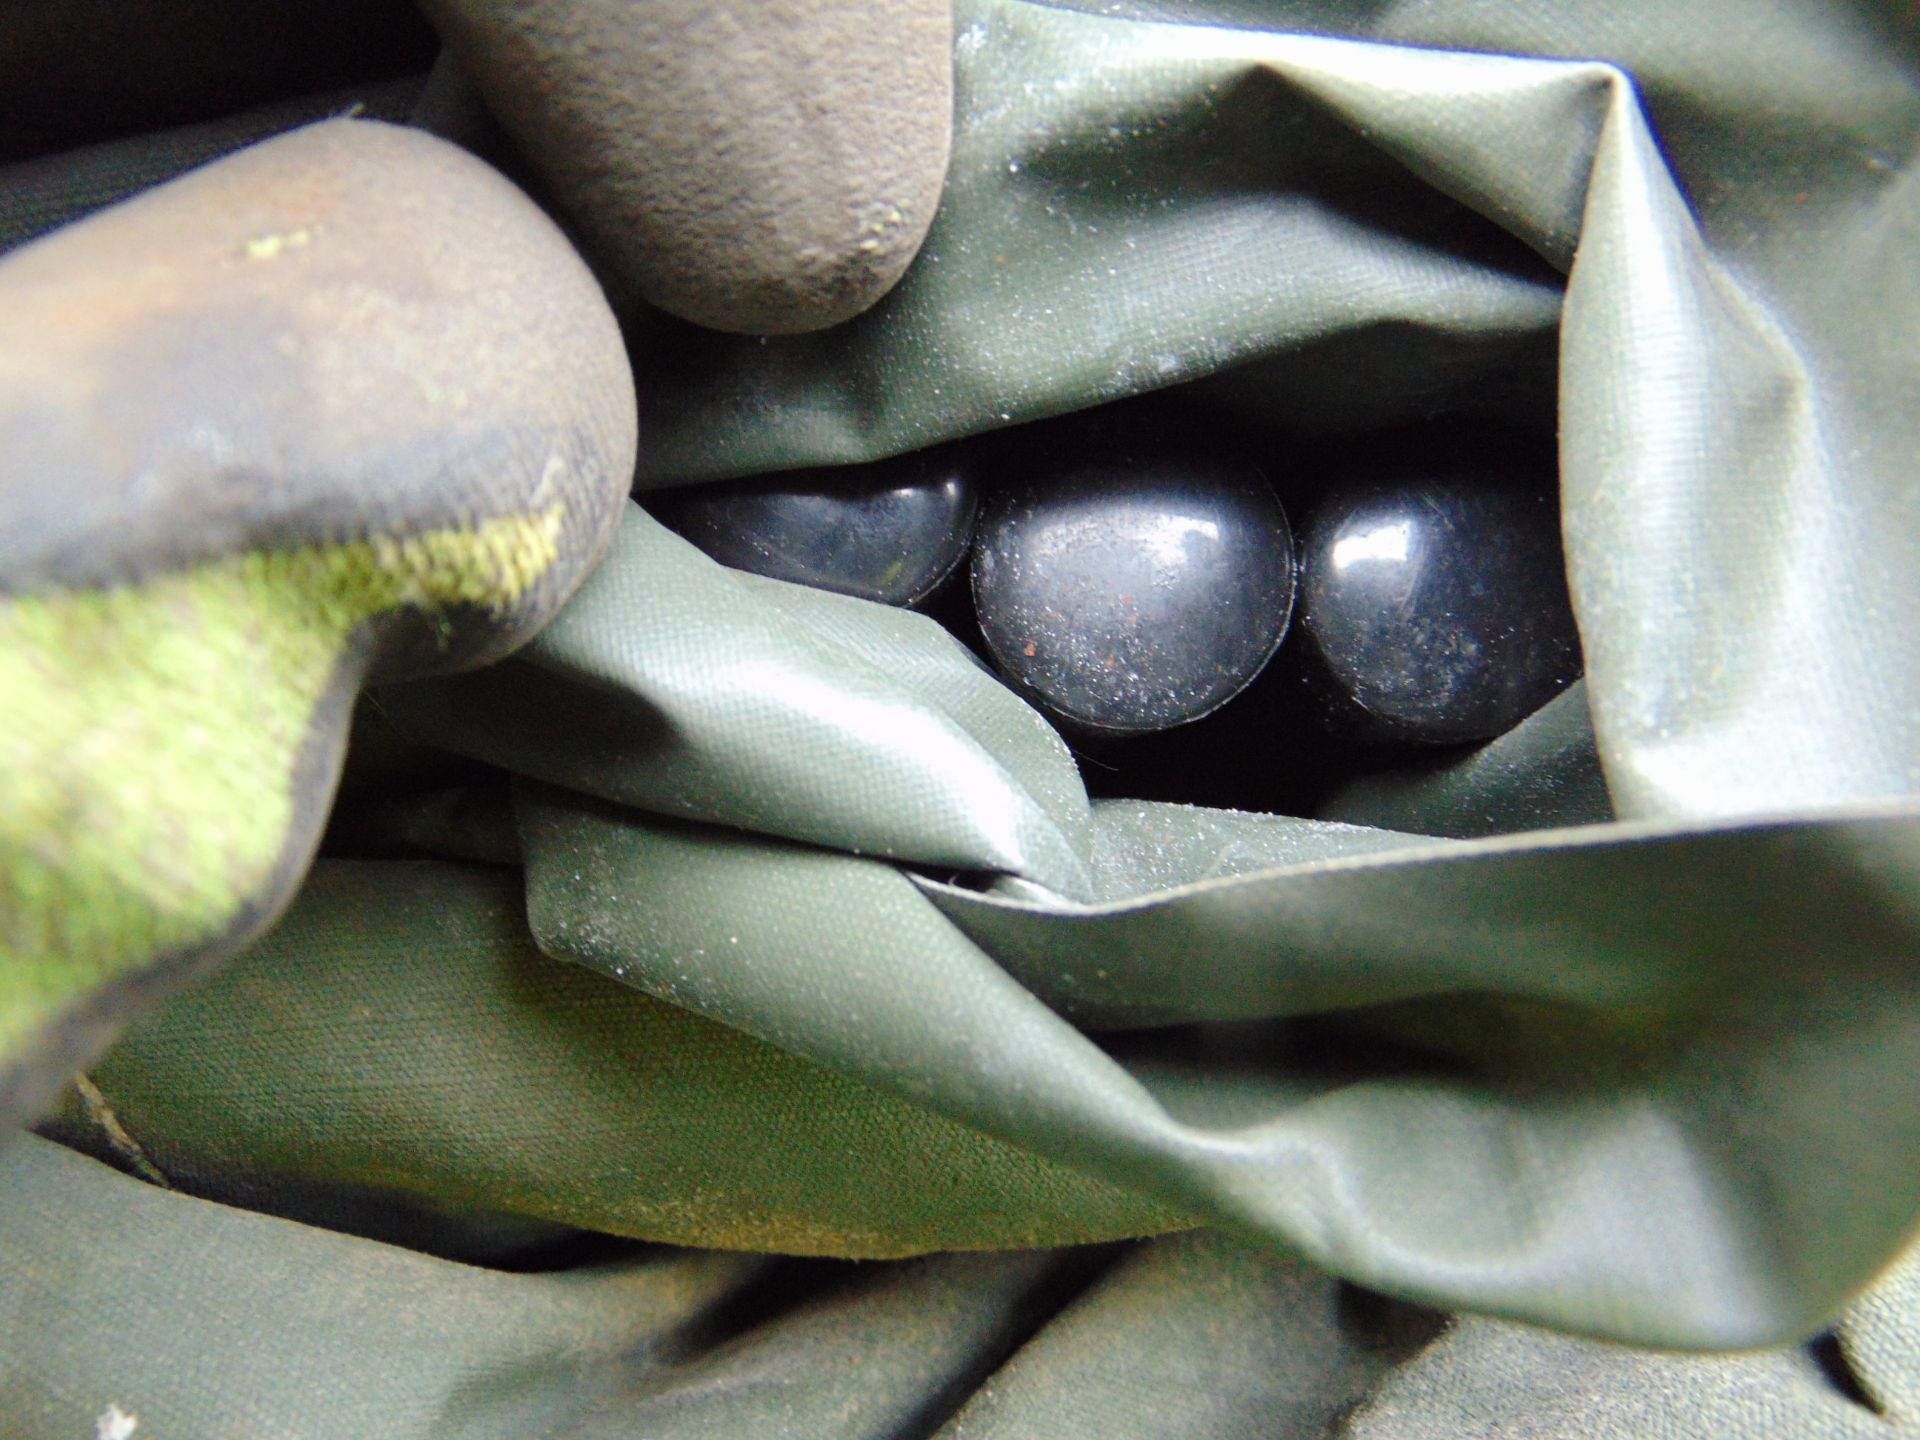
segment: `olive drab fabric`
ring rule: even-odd
[[[1249,438],[1269,467],[1326,465],[1348,445],[1437,415],[1557,436],[1568,573],[1587,664],[1584,682],[1482,750],[1349,785],[1311,817],[1090,796],[1080,756],[929,618],[723,570],[627,503],[579,591],[512,657],[455,675],[383,679],[363,702],[323,851],[283,919],[220,970],[136,1020],[0,1158],[0,1434],[172,1434],[1004,1436],[1911,1436],[1920,1423],[1920,699],[1920,411],[1920,26],[1903,4],[1299,0],[962,0],[955,6],[953,154],[938,216],[900,285],[865,314],[817,335],[725,336],[628,303],[621,317],[641,416],[637,489],[869,459],[992,431],[1017,456],[1022,424],[1163,389]]]
[[[1385,1440],[1528,1434],[1564,1440],[1799,1436],[1899,1440],[1915,1435],[1914,1316],[1906,1271],[1848,1312],[1837,1344],[1708,1357],[1626,1349],[1487,1318],[1449,1319],[1356,1290],[1273,1250],[1202,1233],[1115,1247],[934,1257],[870,1265],[644,1247],[580,1255],[564,1270],[484,1269],[168,1192],[31,1137],[0,1155],[0,1193],[8,1218],[0,1275],[7,1299],[6,1418],[12,1434],[61,1437],[124,1414],[148,1434],[442,1437],[777,1434],[852,1440],[900,1436],[1289,1437],[1354,1436]]]

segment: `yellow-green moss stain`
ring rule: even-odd
[[[294,768],[314,715],[358,626],[384,613],[409,608],[431,612],[459,603],[503,613],[523,597],[557,559],[563,512],[558,506],[537,515],[496,519],[465,529],[233,557],[135,584],[0,599],[0,1059],[73,999],[152,957],[216,939],[268,881],[294,821]]]

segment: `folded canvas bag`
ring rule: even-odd
[[[1920,1209],[1920,508],[1915,483],[1917,31],[1900,6],[1257,3],[1075,8],[970,0],[956,8],[954,158],[934,231],[900,288],[867,315],[821,334],[758,340],[630,314],[642,488],[876,458],[1163,389],[1300,463],[1439,412],[1558,432],[1564,541],[1587,679],[1477,755],[1354,788],[1316,818],[1090,798],[1063,740],[927,618],[723,570],[628,504],[573,599],[513,658],[459,675],[378,684],[359,733],[405,737],[414,780],[345,797],[334,824],[406,839],[410,859],[341,843],[266,938],[129,1030],[39,1127],[144,1179],[29,1136],[0,1155],[0,1431],[52,1437],[137,1414],[140,1434],[1471,1434],[1896,1434],[1920,1412],[1920,1291],[1896,1264]],[[71,1055],[20,1034],[15,1064],[45,1087]]]

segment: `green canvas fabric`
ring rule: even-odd
[[[1082,1164],[1210,1222],[1258,1229],[1346,1274],[1392,1292],[1653,1343],[1739,1347],[1803,1335],[1872,1275],[1910,1230],[1916,1202],[1911,1068],[1914,814],[1909,805],[1764,824],[1640,821],[1453,847],[1323,822],[1114,803],[1040,806],[1071,780],[1067,752],[1031,727],[971,728],[1024,783],[998,808],[955,762],[913,767],[913,722],[861,718],[958,711],[970,663],[929,621],[724,573],[632,510],[605,565],[524,658],[466,679],[387,691],[388,713],[444,743],[568,786],[524,791],[521,807],[533,928],[542,946],[1041,1153]],[[1103,1030],[1281,1019],[1315,1023],[1382,1060],[1323,1071],[1320,1045],[1295,1064],[1277,1038],[1260,1062],[1186,1068],[1176,1090],[1208,1120],[1194,1124],[1068,1022]],[[867,805],[884,820],[932,815],[917,846],[895,832],[863,844],[920,870],[819,847],[814,792],[793,784],[730,780],[713,829],[642,812],[700,813],[688,746],[782,727],[795,738],[768,752],[812,776],[839,810]],[[815,742],[829,673],[884,675],[891,695],[847,700],[837,743],[867,745],[867,756],[836,756]],[[705,636],[690,617],[753,637],[820,618],[771,684],[764,654]],[[1028,826],[1015,845],[988,836],[960,845],[939,830],[954,816]],[[1005,877],[984,894],[951,882],[947,867]],[[1064,851],[1108,867],[1089,882],[1050,858]],[[642,604],[649,577],[670,578],[671,603]],[[1055,814],[1050,851],[1026,838]],[[571,689],[513,677],[565,676]]]
[[[1125,1248],[956,1256],[864,1267],[638,1246],[556,1274],[486,1270],[167,1192],[43,1141],[27,1140],[0,1155],[0,1311],[9,1339],[0,1367],[6,1433],[30,1439],[78,1434],[113,1414],[136,1421],[135,1435],[478,1440],[619,1435],[902,1437],[1113,1436],[1117,1440],[1229,1440],[1335,1436],[1371,1440],[1510,1434],[1627,1439],[1796,1435],[1900,1440],[1920,1432],[1897,1412],[1862,1402],[1806,1348],[1707,1359],[1636,1352],[1488,1320],[1454,1321],[1362,1294],[1294,1260],[1215,1235],[1195,1234]]]
[[[533,927],[543,946],[1012,1139],[1189,1206],[1210,1222],[1252,1228],[1370,1285],[1444,1305],[1496,1311],[1650,1343],[1740,1347],[1804,1333],[1879,1268],[1912,1227],[1909,970],[1913,941],[1862,917],[1874,894],[1911,894],[1914,816],[1673,835],[1659,830],[1405,850],[1201,882],[1152,897],[1077,910],[914,881],[879,862],[559,802],[525,808]],[[1177,1069],[1167,1096],[1078,1029],[1283,1019],[1318,1018],[1323,1044],[1280,1032]],[[1805,968],[1783,976],[1773,946],[1791,934]]]
[[[1025,876],[1004,896],[820,846],[657,816],[548,784],[523,788],[518,800],[533,936],[541,946],[791,1052],[1139,1196],[1176,1220],[1251,1228],[1379,1289],[1647,1341],[1717,1346],[1763,1343],[1812,1330],[1898,1248],[1913,1216],[1910,956],[1915,822],[1911,810],[1764,826],[1606,826],[1471,843],[1425,841],[1358,826],[1115,802],[1086,805],[1083,850],[1104,903],[1073,907]],[[415,1166],[405,1184],[424,1193],[658,1238],[742,1244],[760,1204],[735,1181],[705,1187],[718,1206],[689,1226],[566,1192],[605,1145],[561,1130],[557,1149],[517,1154],[481,1116],[534,1104],[528,1087],[508,1083],[464,1125],[427,1119],[436,1089],[465,1102],[470,1083],[457,1063],[419,1077],[389,1136],[330,1132],[339,1098],[309,1084],[283,1085],[232,1039],[250,1011],[209,989],[204,1010],[135,1037],[97,1079],[150,1145],[184,1133],[226,1161],[352,1179],[359,1145],[387,1161],[409,1131],[471,1133],[460,1166]],[[343,975],[422,946],[407,915],[422,879],[364,877],[351,931],[293,924],[279,942]],[[819,1188],[821,1230],[756,1243],[858,1254],[984,1242],[956,1221],[912,1227],[913,1207],[887,1201],[894,1228],[861,1216],[841,1174]],[[629,557],[677,554],[715,596],[766,594],[683,552],[632,549],[629,537],[665,538],[633,511],[610,557],[526,666],[597,629],[602,603],[631,613]],[[1197,1058],[1147,1041],[1104,1050],[1070,1021],[1095,1032],[1210,1023],[1291,1023]],[[958,652],[929,622],[827,597],[799,598],[789,614],[874,615],[883,641],[917,635],[939,656]],[[381,1004],[368,1012],[390,1038],[350,1051],[391,1055],[427,1022]],[[284,1062],[304,1065],[333,1046],[276,1031]],[[219,1073],[211,1104],[195,1081],[206,1054],[238,1056]],[[444,714],[504,718],[503,700],[467,698]],[[649,731],[625,728],[629,769],[647,763]],[[261,1103],[277,1093],[307,1098],[296,1119]],[[1779,972],[1781,936],[1801,947],[1797,971]],[[419,686],[390,710],[403,717],[435,692]],[[331,1023],[340,1002],[288,1006]],[[1084,1239],[1127,1232],[1089,1214]],[[548,750],[555,773],[592,748]],[[361,1083],[390,1098],[390,1072]]]
[[[1204,1231],[1134,1247],[1026,1341],[937,1432],[941,1440],[997,1440],[1026,1435],[1186,1436],[1198,1440],[1301,1440],[1338,1434],[1395,1367],[1418,1355],[1441,1331],[1442,1317],[1354,1291],[1308,1265]]]
[[[630,504],[589,597],[568,608],[558,630],[511,665],[474,672],[445,687],[384,687],[377,700],[389,722],[447,749],[626,804],[905,861],[1019,875],[1081,899],[1093,893],[1085,859],[1090,807],[1069,751],[1054,731],[930,619],[846,597],[729,572]]]
[[[1814,1354],[1803,1349],[1709,1358],[1614,1350],[1598,1344],[1467,1318],[1424,1355],[1391,1375],[1350,1427],[1355,1440],[1413,1440],[1422,1436],[1519,1434],[1579,1440],[1592,1436],[1660,1440],[1700,1437],[1728,1440],[1791,1435],[1817,1440],[1889,1440],[1914,1433],[1909,1425],[1886,1418],[1838,1390]]]
[[[322,862],[281,926],[219,975],[131,1032],[88,1076],[98,1098],[150,1165],[186,1191],[335,1225],[355,1194],[391,1192],[458,1209],[509,1212],[612,1234],[785,1253],[895,1255],[947,1248],[1002,1248],[1120,1237],[1192,1223],[1173,1210],[930,1113],[895,1095],[540,954],[532,944],[519,872],[439,862]],[[50,1132],[104,1154],[96,1116],[74,1095],[48,1125]]]
[[[660,1436],[771,1433],[880,1437],[899,1433],[936,1398],[987,1368],[1020,1336],[1022,1311],[1064,1265],[1048,1252],[935,1260],[854,1275],[792,1295],[777,1263],[745,1255],[649,1250],[554,1275],[481,1270],[161,1191],[43,1142],[28,1141],[0,1157],[7,1352],[0,1362],[0,1401],[10,1436],[84,1434],[111,1406],[138,1419],[140,1434],[269,1437],[493,1437],[621,1433]]]
[[[641,488],[888,454],[1164,388],[1256,438],[1264,464],[1312,469],[1360,436],[1443,412],[1559,435],[1569,573],[1588,663],[1585,685],[1478,755],[1361,783],[1309,818],[1089,798],[1069,748],[927,619],[724,573],[630,508],[604,564],[526,652],[476,675],[380,690],[387,723],[484,768],[470,791],[349,797],[335,837],[473,860],[323,865],[285,925],[216,981],[136,1026],[49,1131],[192,1192],[168,1194],[29,1139],[0,1154],[0,1304],[38,1348],[11,1362],[2,1417],[28,1436],[67,1434],[116,1400],[185,1433],[853,1433],[1895,1435],[1912,1426],[1919,1312],[1904,1249],[1919,1211],[1920,837],[1920,493],[1914,486],[1916,29],[1903,7],[1854,4],[1259,3],[1071,8],[972,0],[958,8],[956,148],[948,195],[922,260],[875,312],[826,335],[759,342],[629,315],[643,415]],[[1081,1294],[1087,1257],[886,1261],[852,1284],[780,1269],[795,1315],[657,1371],[659,1348],[593,1269],[531,1278],[409,1257],[419,1293],[366,1292],[379,1326],[311,1364],[279,1353],[341,1323],[333,1275],[391,1270],[390,1247],[216,1206],[208,1197],[381,1235],[380,1208],[426,1216],[424,1246],[481,1259],[576,1228],[682,1243],[856,1256],[1075,1242],[1206,1227],[1131,1248]],[[111,1320],[133,1294],[153,1364],[117,1386]],[[368,1409],[328,1417],[315,1394],[365,1375]],[[146,1249],[122,1272],[98,1237],[116,1225]]]

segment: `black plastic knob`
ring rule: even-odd
[[[1084,734],[1137,735],[1162,731],[1203,717],[1228,702],[1260,673],[1285,635],[1295,596],[1295,565],[1291,526],[1260,469],[1209,437],[1107,438],[1069,434],[1037,449],[985,496],[972,566],[974,604],[990,659],[1010,683],[1067,727]]]
[[[1336,486],[1303,525],[1299,637],[1315,688],[1331,689],[1328,724],[1360,726],[1372,739],[1452,745],[1493,738],[1509,730],[1579,676],[1583,663],[1569,596],[1552,477],[1514,473],[1503,457],[1425,461],[1403,456]]]
[[[653,515],[724,566],[900,607],[926,600],[956,569],[967,553],[977,510],[977,493],[966,453],[952,448],[920,452],[862,466],[787,472],[742,483],[701,485],[643,495],[640,502]]]

